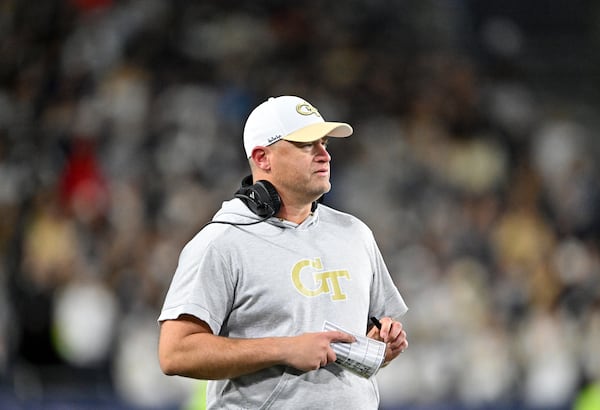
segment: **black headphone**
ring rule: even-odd
[[[207,223],[204,226],[215,223],[239,226],[253,225],[264,221],[277,214],[281,207],[281,199],[274,186],[268,180],[260,180],[253,184],[253,180],[252,175],[248,175],[241,181],[241,186],[235,194],[235,198],[240,198],[252,212],[261,218],[260,220],[244,223],[214,220]],[[322,197],[313,203],[311,209],[312,213],[316,210],[318,203],[324,198]]]
[[[260,180],[253,184],[252,183],[252,175],[248,175],[241,181],[241,186],[235,194],[235,197],[241,199],[251,211],[259,217],[267,219],[277,214],[281,206],[281,200],[274,186],[268,180]]]

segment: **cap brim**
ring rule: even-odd
[[[284,137],[282,139],[289,141],[300,142],[310,142],[315,141],[326,136],[331,137],[343,138],[352,135],[353,131],[352,127],[349,124],[337,122],[319,122],[307,126],[295,131]]]

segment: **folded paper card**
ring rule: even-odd
[[[356,339],[355,343],[333,342],[331,345],[337,357],[335,363],[342,367],[351,371],[363,377],[368,378],[374,375],[379,369],[383,363],[385,356],[386,345],[382,342],[375,340],[363,335],[358,335],[348,331],[333,323],[325,321],[322,329],[326,331],[334,330],[341,331],[345,333],[352,334]]]

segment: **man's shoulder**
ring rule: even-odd
[[[370,231],[370,228],[358,217],[354,215],[349,213],[332,207],[324,204],[320,204],[318,210],[319,208],[319,219],[326,223],[332,223],[339,226],[346,227],[353,227],[357,229],[365,230]]]

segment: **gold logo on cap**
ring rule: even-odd
[[[296,106],[296,110],[299,114],[307,116],[310,115],[314,114],[318,116],[318,117],[322,117],[321,116],[318,110],[307,102],[303,102],[305,103],[301,103]]]

